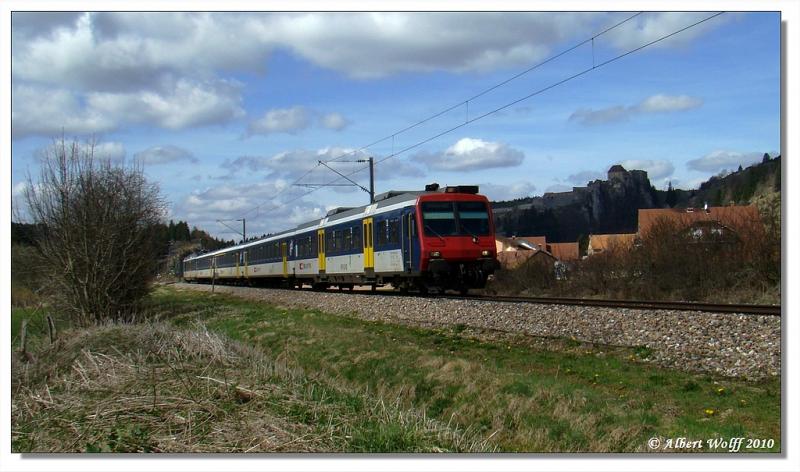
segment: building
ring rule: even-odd
[[[635,243],[637,238],[637,234],[601,234],[599,235],[590,235],[587,251],[587,255],[589,256],[609,251],[610,249],[629,250]]]
[[[578,242],[571,242],[569,243],[550,243],[546,245],[546,249],[559,261],[571,261],[579,259],[579,247]]]
[[[546,236],[515,236],[511,238],[496,236],[497,258],[503,268],[510,269],[517,267],[530,258],[535,258],[554,262],[559,261],[572,261],[579,259],[579,248],[577,242],[567,243],[546,243]]]
[[[498,253],[497,258],[503,269],[514,269],[530,260],[548,262],[546,263],[555,264],[556,259],[549,251],[543,250],[533,250],[507,251]]]
[[[515,236],[508,238],[506,237],[496,236],[496,249],[498,254],[505,252],[510,252],[522,250],[542,249],[546,248],[546,236]]]
[[[733,231],[755,223],[760,225],[760,218],[758,210],[754,205],[740,206],[707,207],[700,209],[691,208],[679,209],[675,208],[663,209],[639,209],[638,214],[638,234],[640,238],[645,238],[658,224],[665,223],[677,225],[682,229],[691,230],[695,236],[702,236],[704,232],[721,233],[728,231]]]
[[[754,205],[739,206],[708,207],[700,209],[692,208],[642,209],[638,210],[638,230],[636,234],[618,234],[590,235],[587,256],[607,251],[612,247],[623,249],[629,249],[642,240],[648,237],[651,232],[661,224],[667,224],[675,226],[679,233],[685,231],[697,239],[709,235],[717,237],[718,241],[733,241],[737,232],[741,229],[754,224],[760,224],[760,217],[757,209]]]

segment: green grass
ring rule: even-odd
[[[162,289],[153,296],[153,311],[180,327],[201,321],[210,329],[259,348],[271,358],[288,363],[333,392],[361,392],[355,397],[395,405],[399,411],[425,412],[426,417],[475,433],[502,451],[548,452],[553,451],[647,451],[646,440],[653,436],[698,439],[737,436],[776,439],[774,451],[780,451],[780,383],[776,379],[755,383],[660,368],[641,361],[651,354],[646,348],[618,349],[588,346],[563,340],[559,350],[545,349],[523,341],[484,341],[471,337],[462,325],[450,330],[428,330],[360,320],[313,311],[286,309],[218,294],[184,292]],[[360,436],[354,435],[349,450],[408,450],[413,433],[385,423],[372,427],[367,416]],[[303,412],[286,412],[302,420]]]
[[[48,330],[46,318],[49,312],[43,309],[32,308],[12,307],[11,314],[11,341],[13,343],[18,341],[23,318],[28,320],[27,328],[29,340],[37,340],[42,336],[47,336]],[[57,332],[67,326],[65,322],[55,315],[54,320]],[[14,345],[15,349],[20,346]]]

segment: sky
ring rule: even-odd
[[[366,204],[369,196],[356,186],[307,187],[294,184],[346,183],[318,160],[368,187],[368,173],[359,159],[375,158],[376,192],[422,189],[426,183],[477,184],[490,199],[501,200],[567,190],[604,176],[611,164],[647,171],[655,188],[694,188],[715,174],[760,161],[765,152],[775,155],[780,151],[780,13],[726,13],[618,59],[611,60],[712,15],[708,13],[583,13],[76,13],[14,12],[11,33],[12,147],[11,198],[24,217],[23,195],[28,174],[34,177],[56,138],[95,143],[95,157],[125,165],[140,164],[150,180],[158,183],[169,207],[164,219],[183,220],[224,239],[239,239],[223,223],[238,228],[236,219],[247,218],[248,235],[279,231],[320,216],[333,207]]]

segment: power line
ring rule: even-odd
[[[325,162],[336,161],[363,151],[392,138],[392,155],[397,155],[394,151],[394,138],[398,135],[415,128],[462,106],[466,105],[468,110],[469,102],[474,100],[531,72],[588,43],[614,29],[641,15],[644,12],[638,12],[590,37],[510,77],[462,101],[425,118],[362,147],[342,154]],[[307,171],[288,186],[280,190],[269,199],[271,200],[281,195],[289,188],[296,185],[320,166],[320,161],[315,166]],[[243,213],[244,216],[260,208],[265,202]]]
[[[514,100],[483,114],[470,119],[468,118],[463,122],[453,127],[417,142],[376,161],[376,165],[452,132],[474,122],[482,119],[549,90],[586,74],[669,38],[719,16],[726,12],[718,12],[712,15],[630,50],[598,64],[592,64],[592,66],[570,76],[560,80],[520,98]],[[286,202],[271,207],[267,211],[279,208],[298,200],[316,191],[319,187],[310,190]],[[337,159],[365,149],[386,139],[384,138],[368,146],[336,158]],[[641,12],[599,34],[607,32],[642,13]],[[349,177],[366,169],[366,165],[346,175]],[[326,184],[331,184],[343,179],[338,176]],[[591,39],[581,42],[581,45],[592,40]],[[458,107],[454,105],[448,111]],[[422,123],[434,117],[419,122]],[[463,105],[466,101],[459,104]]]

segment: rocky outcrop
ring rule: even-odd
[[[507,207],[495,212],[495,220],[500,234],[534,234],[547,236],[548,241],[559,242],[575,242],[579,237],[594,233],[623,233],[636,231],[638,208],[654,208],[658,206],[658,199],[655,189],[651,186],[646,172],[639,170],[628,171],[616,164],[608,171],[608,180],[596,180],[583,187],[576,187],[570,192],[546,193],[541,197],[535,197],[529,202],[512,207]]]

